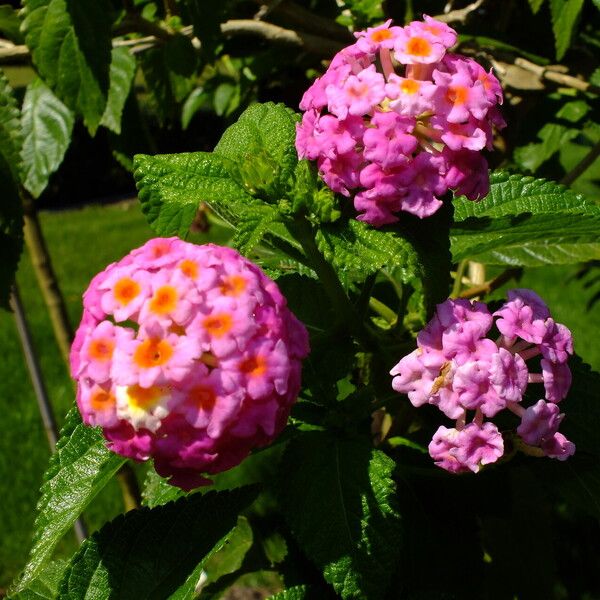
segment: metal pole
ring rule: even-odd
[[[14,313],[16,325],[23,349],[28,370],[30,375],[43,424],[51,451],[54,451],[58,438],[58,429],[44,382],[38,359],[34,347],[16,282],[11,288],[10,305]],[[75,534],[80,543],[88,536],[84,520],[80,516],[74,524]]]

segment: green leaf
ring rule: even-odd
[[[490,194],[482,202],[474,203],[463,198],[455,199],[455,225],[451,230],[451,245],[454,260],[473,258],[486,264],[537,266],[548,264],[571,264],[600,257],[600,240],[597,235],[600,224],[600,207],[564,187],[553,182],[503,173],[492,174]]]
[[[59,585],[68,564],[66,560],[56,560],[51,562],[42,570],[37,578],[33,580],[29,586],[20,592],[11,596],[11,600],[55,600],[57,597]]]
[[[488,264],[519,266],[541,266],[549,264],[572,264],[600,258],[600,213],[584,215],[580,214],[558,214],[523,215],[493,219],[472,219],[456,225],[451,231],[451,247],[454,260],[473,259]]]
[[[381,451],[373,449],[369,439],[343,439],[332,437],[328,432],[305,432],[291,442],[282,462],[279,484],[281,503],[285,518],[303,551],[323,570],[325,578],[343,598],[383,598],[402,548],[401,518],[395,506],[395,485],[391,477],[395,463]]]
[[[0,307],[9,308],[10,289],[13,284],[23,246],[23,217],[21,199],[11,170],[0,150],[0,255],[2,259],[2,266],[0,270]]]
[[[547,161],[566,144],[580,134],[579,130],[554,123],[546,123],[538,133],[538,137],[543,141],[540,143],[532,143],[515,149],[514,157],[519,166],[523,169],[534,173],[543,163]]]
[[[117,517],[84,542],[72,561],[61,583],[59,597],[75,599],[94,598],[98,600],[112,598],[168,598],[183,585],[198,564],[236,525],[238,514],[255,499],[257,488],[241,488],[227,492],[210,492],[203,495],[198,493],[152,509],[142,508]]]
[[[83,511],[123,464],[126,460],[108,450],[100,429],[87,427],[82,422],[77,408],[73,408],[68,414],[54,453],[51,457],[41,490],[41,497],[37,506],[37,514],[34,525],[33,545],[28,562],[20,579],[16,585],[16,591],[24,589],[36,578],[51,556],[57,544]]]
[[[401,275],[401,280],[406,282],[422,274],[417,252],[411,243],[394,230],[376,229],[360,221],[351,219],[344,223],[339,222],[320,226],[316,236],[317,245],[324,256],[335,268],[343,281],[362,280],[369,275],[384,267],[391,269],[398,268]]]
[[[270,199],[279,200],[284,193],[288,181],[291,177],[298,160],[295,145],[296,127],[297,117],[293,111],[281,104],[267,103],[263,104],[254,104],[244,111],[237,122],[228,128],[215,148],[215,152],[229,159],[238,165],[240,176],[245,186],[251,193],[264,192]]]
[[[20,181],[21,167],[20,151],[23,143],[21,130],[20,113],[14,93],[7,80],[3,71],[0,70],[0,152],[4,157],[16,182]]]
[[[231,179],[230,168],[226,160],[215,154],[199,152],[157,156],[137,155],[134,159],[135,176],[143,212],[154,231],[160,235],[178,235],[185,238],[201,202],[206,202],[221,216],[226,220],[235,222],[244,211],[249,204],[256,203],[239,184]]]
[[[269,597],[268,600],[305,600],[309,597],[308,590],[307,586],[302,585],[300,586],[296,586],[289,588]]]
[[[194,89],[187,98],[182,108],[181,119],[181,125],[184,130],[188,128],[190,123],[197,112],[209,102],[209,96],[203,87],[199,87]]]
[[[110,84],[106,108],[100,124],[106,127],[117,134],[121,134],[121,121],[125,103],[129,94],[135,73],[136,69],[136,62],[135,57],[131,54],[127,48],[113,48],[111,56],[110,73]]]
[[[33,82],[28,85],[23,102],[22,116],[23,142],[21,154],[23,162],[24,178],[23,185],[35,198],[39,197],[46,187],[51,174],[55,172],[62,162],[64,155],[70,144],[74,120],[73,114],[52,92],[40,79],[36,78]]]
[[[0,8],[0,31],[4,37],[16,44],[23,44],[23,37],[20,31],[20,20],[18,15],[18,11],[9,5],[2,5]]]
[[[550,0],[550,9],[551,13],[553,30],[555,39],[556,55],[557,60],[561,60],[569,47],[573,33],[574,28],[583,6],[584,0]]]
[[[152,468],[149,468],[148,472],[144,481],[144,486],[142,492],[142,505],[151,508],[168,503],[185,495],[184,491],[176,486],[171,485]]]
[[[596,205],[582,196],[555,182],[522,175],[514,175],[504,172],[496,172],[491,174],[490,181],[490,193],[486,198],[478,202],[473,202],[461,197],[454,200],[454,221],[463,221],[470,217],[499,217],[529,213],[538,214],[575,213],[591,211],[593,215]]]
[[[535,15],[539,11],[544,2],[544,0],[528,0],[532,11]]]
[[[247,210],[242,214],[240,219],[237,224],[237,230],[232,240],[232,245],[244,255],[249,255],[265,236],[271,232],[273,224],[278,221],[280,217],[278,212],[274,207],[267,205],[260,205]]]
[[[111,60],[111,0],[24,0],[23,25],[26,43],[32,54],[33,61],[43,79],[70,108],[83,116],[84,121],[90,132],[94,134],[103,116],[107,102],[109,87],[109,68]]]

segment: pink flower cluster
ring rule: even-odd
[[[173,238],[155,238],[108,267],[94,278],[84,295],[84,313],[71,350],[71,373],[78,383],[77,402],[85,424],[102,427],[110,448],[123,456],[142,461],[152,457],[157,472],[185,490],[211,482],[200,473],[215,474],[239,464],[254,447],[268,444],[283,428],[300,389],[301,360],[309,353],[307,331],[286,306],[286,301],[275,284],[259,268],[232,249],[213,245],[198,246]]]
[[[462,299],[448,300],[437,306],[436,314],[417,337],[417,349],[403,358],[392,370],[394,390],[405,393],[415,408],[429,403],[436,406],[449,418],[456,421],[455,428],[439,427],[429,446],[430,454],[438,466],[452,472],[477,471],[484,465],[497,461],[504,454],[504,440],[496,425],[484,418],[492,418],[506,408],[521,419],[516,429],[522,448],[532,454],[541,454],[564,461],[575,452],[575,446],[557,431],[564,415],[559,413],[558,403],[567,396],[572,377],[566,360],[573,351],[571,332],[563,325],[555,322],[543,300],[530,290],[517,289],[508,292],[508,301],[492,315],[485,304]],[[521,405],[528,384],[543,384],[545,398],[528,407]],[[541,355],[541,373],[531,373],[525,361]],[[495,341],[486,337],[495,323],[500,336]],[[471,422],[467,423],[470,410],[473,417]]]
[[[488,168],[480,150],[492,148],[493,126],[500,128],[506,126],[496,106],[504,99],[498,79],[472,59],[446,52],[456,41],[456,32],[445,24],[426,16],[423,22],[413,22],[404,27],[390,26],[392,21],[356,34],[357,42],[337,53],[324,75],[316,80],[303,96],[300,107],[305,112],[297,130],[296,147],[300,158],[316,160],[322,177],[331,189],[346,196],[354,194],[354,206],[360,214],[358,218],[376,226],[398,221],[397,212],[406,211],[422,218],[434,214],[442,204],[440,198],[450,189],[473,200],[485,197],[489,190]]]

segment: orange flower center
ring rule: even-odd
[[[432,50],[431,45],[426,39],[419,37],[414,37],[409,39],[406,49],[408,54],[415,56],[426,57],[430,55]]]
[[[156,290],[150,302],[150,309],[153,313],[162,315],[167,314],[175,310],[177,304],[178,296],[177,290],[173,286],[165,285]]]
[[[184,259],[178,265],[180,270],[188,277],[193,280],[197,279],[199,272],[199,268],[197,263],[192,260],[188,259]]]
[[[168,333],[173,333],[179,336],[182,336],[186,334],[186,328],[182,326],[175,323],[172,323],[169,327],[168,331],[170,332]]]
[[[141,291],[141,286],[134,280],[128,277],[124,277],[116,282],[113,293],[116,301],[125,306],[138,296]]]
[[[412,79],[404,79],[400,85],[400,89],[404,94],[411,95],[415,94],[420,88],[420,84],[416,81]]]
[[[230,331],[233,325],[233,319],[231,315],[227,313],[221,313],[219,314],[209,315],[204,319],[203,324],[204,327],[209,334],[215,337],[221,337]]]
[[[210,410],[213,408],[216,401],[216,395],[212,387],[204,385],[200,385],[191,389],[188,398],[194,405],[203,410]]]
[[[441,27],[434,25],[429,24],[424,26],[424,29],[429,32],[436,36],[440,35],[442,30]]]
[[[259,355],[250,357],[242,361],[239,366],[240,371],[245,374],[249,376],[254,377],[259,376],[264,374],[267,368],[267,362],[265,358]]]
[[[156,259],[160,258],[165,255],[169,253],[170,248],[168,243],[161,242],[163,243],[158,243],[153,246],[151,252],[153,258]]]
[[[375,31],[370,34],[371,40],[375,42],[381,42],[391,38],[393,33],[388,29],[383,29]]]
[[[149,388],[144,388],[137,385],[127,387],[128,404],[134,408],[146,410],[153,408],[160,400],[164,395],[165,389],[158,386],[154,386]]]
[[[468,89],[463,86],[455,86],[449,88],[446,94],[446,97],[449,103],[462,105],[467,101],[468,95]]]
[[[133,358],[134,362],[141,368],[150,368],[163,365],[172,357],[174,351],[172,346],[168,341],[155,338],[150,338],[143,341],[135,350]]]
[[[230,275],[232,276],[225,277],[221,286],[221,291],[224,295],[236,297],[243,293],[245,291],[247,283],[244,277],[237,275]]]
[[[102,338],[100,339],[96,339],[91,341],[88,352],[90,359],[98,361],[106,361],[111,360],[115,344],[113,340]]]
[[[101,388],[97,388],[92,394],[90,398],[90,404],[91,408],[95,411],[103,411],[112,408],[115,404],[115,397],[111,393],[106,391]]]
[[[363,84],[350,85],[347,90],[350,97],[357,98],[361,98],[368,94],[369,90],[369,86],[363,83]]]

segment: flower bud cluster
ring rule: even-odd
[[[198,246],[173,238],[155,238],[95,276],[84,295],[84,313],[71,350],[71,373],[78,383],[77,402],[85,424],[101,427],[112,451],[136,460],[154,459],[155,469],[173,484],[188,489],[210,482],[201,473],[213,474],[231,468],[243,460],[254,447],[268,444],[283,428],[300,388],[301,361],[308,353],[308,336],[304,327],[289,310],[277,286],[259,268],[232,249],[211,245]]]
[[[346,196],[354,195],[354,206],[360,214],[357,218],[376,226],[398,221],[397,212],[406,211],[422,218],[434,214],[442,204],[440,199],[450,188],[474,201],[486,196],[489,190],[488,164],[480,152],[485,148],[492,150],[493,126],[501,129],[505,124],[496,106],[504,99],[498,79],[472,59],[446,52],[456,41],[456,32],[445,24],[426,16],[423,22],[413,22],[404,27],[390,26],[392,21],[356,34],[357,42],[337,53],[324,75],[316,80],[303,96],[300,107],[305,112],[297,130],[296,146],[300,157],[317,161],[320,174],[331,189]]]
[[[448,300],[437,306],[436,314],[417,337],[417,349],[403,358],[391,371],[393,389],[406,394],[415,408],[429,403],[436,406],[449,418],[456,421],[455,428],[439,427],[429,446],[429,452],[437,465],[451,472],[478,471],[482,466],[497,461],[504,454],[504,440],[496,425],[483,419],[494,417],[506,408],[521,419],[515,431],[524,444],[549,457],[564,460],[574,453],[576,447],[557,430],[564,415],[559,413],[558,403],[566,397],[571,384],[571,376],[567,360],[573,349],[571,332],[563,325],[555,322],[543,300],[530,290],[516,289],[508,292],[508,301],[492,315],[485,304],[462,299]],[[525,408],[522,403],[527,385],[543,385],[544,398]],[[526,361],[541,354],[541,373],[531,373]],[[501,335],[495,341],[486,337],[494,324]],[[469,413],[474,417],[467,425]]]

